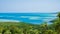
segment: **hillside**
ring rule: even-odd
[[[22,22],[0,22],[0,34],[60,34],[60,14],[59,12],[57,16],[59,16],[55,19],[51,21],[53,23],[51,24],[47,24],[47,22],[45,22],[42,24],[33,24]]]

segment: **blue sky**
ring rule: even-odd
[[[45,12],[43,13],[50,12],[59,12],[60,10],[60,0],[0,0],[0,13],[8,13],[6,12],[11,13],[9,12],[13,13],[15,12],[18,13],[25,13],[30,12],[28,13],[32,12],[30,13],[38,12],[36,13],[43,12],[41,13]]]

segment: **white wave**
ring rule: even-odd
[[[56,18],[58,17],[40,17],[46,19],[51,19]]]
[[[4,19],[0,19],[0,22],[21,22],[17,20],[12,20]]]
[[[32,16],[30,16],[19,16],[22,18],[28,18]]]
[[[19,16],[22,18],[28,18],[30,20],[39,20],[41,18],[38,16]]]
[[[50,16],[55,16],[56,18],[57,14],[53,14]]]
[[[28,19],[33,20],[39,20],[41,18],[39,17],[31,17]]]
[[[43,21],[48,22],[54,19],[55,18],[48,19],[50,18],[46,19],[43,19]]]

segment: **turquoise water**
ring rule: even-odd
[[[57,14],[55,13],[0,13],[0,21],[3,20],[8,20],[15,21],[13,20],[17,21],[30,23],[35,24],[39,24],[43,22],[48,22],[54,19],[55,19]]]

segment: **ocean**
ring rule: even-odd
[[[34,24],[39,24],[45,22],[49,22],[50,24],[50,21],[58,17],[56,17],[57,15],[57,13],[0,13],[0,22],[8,21],[12,22],[10,21],[15,22],[13,21],[18,22],[24,22]]]

